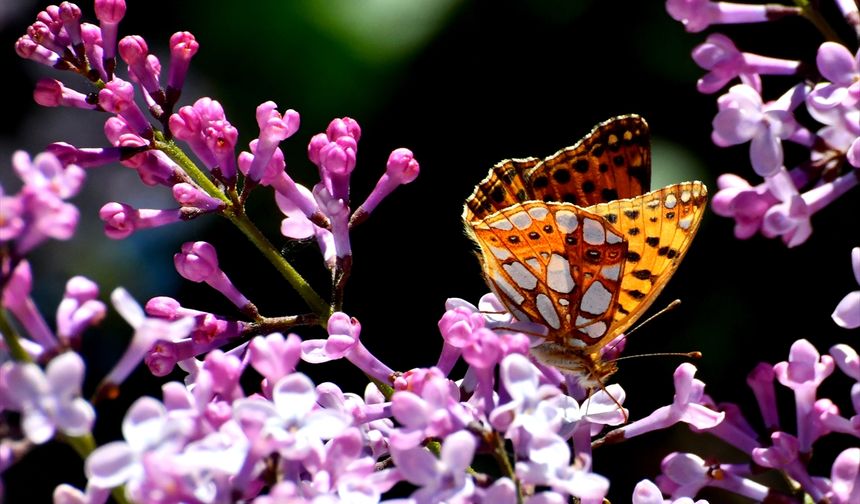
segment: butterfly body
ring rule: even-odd
[[[531,349],[535,358],[575,377],[586,387],[597,386],[616,370],[615,363],[603,357],[607,344],[626,330],[651,304],[681,261],[701,220],[708,190],[699,182],[684,182],[646,193],[650,179],[650,152],[647,123],[633,115],[611,119],[601,124],[580,142],[543,160],[532,158],[499,162],[466,202],[463,217],[469,234],[479,246],[484,277],[493,292],[517,319],[541,324],[547,328],[546,341]]]

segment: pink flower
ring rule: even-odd
[[[712,138],[715,144],[722,147],[751,142],[750,157],[754,169],[760,176],[769,176],[783,165],[783,155],[781,140],[789,138],[794,132],[797,126],[790,111],[779,104],[764,104],[758,92],[753,88],[743,83],[732,87],[729,92],[718,99],[719,111],[713,121],[713,131]]]
[[[847,294],[838,304],[832,315],[833,320],[839,325],[847,329],[854,329],[860,327],[860,290],[855,290]],[[860,247],[855,247],[852,251],[851,255],[852,267],[856,281],[860,286]]]
[[[438,459],[425,448],[420,446],[404,449],[392,447],[392,456],[396,465],[405,479],[420,488],[409,496],[418,504],[427,504],[446,501],[451,502],[466,502],[475,490],[474,482],[466,470],[470,466],[477,444],[473,436],[465,431],[458,431],[447,436],[442,443],[441,453]]]
[[[708,36],[705,42],[694,49],[692,55],[693,60],[700,66],[710,72],[698,80],[697,87],[701,93],[712,93],[718,91],[735,77],[739,77],[742,83],[751,87],[761,93],[761,81],[760,74],[771,74],[778,75],[793,74],[797,72],[800,62],[767,57],[749,53],[740,52],[728,37],[717,32]]]
[[[80,397],[85,371],[84,362],[78,354],[71,352],[65,352],[51,360],[44,371],[33,363],[7,363],[8,368],[4,371],[9,403],[12,409],[21,413],[22,417],[21,425],[27,438],[33,443],[41,444],[51,439],[57,429],[69,436],[78,437],[89,433],[95,419],[95,413],[91,405]]]
[[[687,32],[699,32],[704,30],[712,24],[751,23],[768,21],[768,8],[763,5],[753,5],[724,2],[713,2],[709,0],[666,0],[666,8],[671,17],[683,23]]]

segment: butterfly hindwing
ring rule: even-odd
[[[531,190],[526,184],[524,177],[525,171],[532,168],[541,161],[536,158],[506,160],[498,163],[491,169],[489,174],[475,189],[472,195],[467,199],[464,218],[468,222],[477,219],[482,219],[493,213],[517,203],[535,199]]]
[[[584,207],[613,200],[635,197],[649,190],[651,170],[650,147],[650,134],[647,123],[638,114],[614,117],[598,125],[587,135],[573,146],[561,150],[537,164],[525,173],[526,185],[531,187],[534,199],[557,202],[568,202]]]
[[[472,195],[467,199],[464,219],[468,222],[474,219],[480,219],[514,204],[534,200],[572,203],[583,207],[612,200],[638,196],[649,189],[651,172],[650,135],[647,123],[639,115],[625,115],[610,119],[598,125],[587,135],[573,146],[561,150],[543,160],[534,157],[504,160],[494,166],[487,177],[477,185]]]

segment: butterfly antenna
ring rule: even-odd
[[[645,325],[662,315],[678,307],[681,303],[681,299],[676,299],[671,302],[665,307],[656,313],[652,315],[643,321],[626,333],[625,337],[628,336]]]
[[[702,353],[699,351],[692,351],[690,352],[668,352],[640,354],[619,357],[606,362],[617,362],[622,360],[626,360],[643,357],[651,357],[662,356],[660,357],[671,356],[693,359],[698,359],[702,357]]]
[[[600,380],[596,380],[600,389],[612,400],[622,413],[624,419],[624,423],[627,423],[629,418],[627,412],[617,398],[610,393],[605,386]],[[587,397],[589,398],[593,395],[591,389],[589,389]],[[588,413],[588,407],[590,407],[590,400],[588,406],[586,409],[585,415],[589,414]]]
[[[681,303],[681,299],[675,299],[666,306],[637,325],[625,333],[622,340],[626,340],[630,335],[658,317],[678,307]],[[620,341],[614,343],[611,348],[614,348]]]

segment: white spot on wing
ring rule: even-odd
[[[505,231],[509,231],[513,229],[511,222],[506,219],[501,219],[490,224],[491,227]]]
[[[595,339],[601,337],[606,333],[607,327],[605,322],[600,321],[584,327],[579,330],[585,333],[590,337]]]
[[[535,206],[528,210],[529,215],[536,220],[543,221],[549,213],[549,209],[544,206]]]
[[[491,252],[496,258],[500,260],[504,260],[508,258],[512,255],[508,249],[504,248],[497,247],[491,246],[487,246]]]
[[[679,220],[679,226],[681,229],[688,230],[692,223],[693,217],[692,215],[691,215],[688,216],[683,218]]]
[[[666,196],[664,205],[667,209],[671,209],[675,207],[677,203],[677,198],[674,193],[670,193]]]
[[[512,224],[521,230],[526,229],[531,226],[532,220],[526,212],[521,211],[509,217]]]
[[[656,209],[660,204],[660,200],[658,199],[654,199],[646,203],[646,206],[650,209]]]
[[[560,210],[555,213],[556,222],[560,231],[564,233],[569,233],[575,230],[578,226],[578,220],[577,216],[574,212],[567,210]]]
[[[509,264],[504,264],[502,267],[511,277],[518,286],[524,289],[530,290],[536,287],[538,279],[521,263],[517,262],[514,262]]]
[[[496,287],[509,299],[516,305],[520,305],[525,299],[514,287],[510,285],[502,275],[497,273],[492,276],[491,280]],[[519,319],[523,321],[528,319]]]
[[[680,198],[683,203],[686,203],[690,201],[691,197],[691,192],[688,190],[683,190],[681,193]]]
[[[601,276],[609,280],[616,281],[619,277],[621,268],[621,264],[615,264],[615,265],[603,267],[601,270]]]
[[[601,223],[593,219],[585,218],[583,224],[583,237],[585,242],[592,245],[599,245],[605,243],[606,239],[605,231]]]
[[[599,281],[595,281],[590,285],[588,289],[583,295],[580,305],[580,310],[590,314],[599,315],[605,313],[609,306],[612,299],[612,293],[603,286]]]
[[[553,253],[547,267],[547,285],[556,292],[565,293],[571,292],[575,286],[575,282],[571,275],[569,262],[563,256]]]
[[[539,294],[535,299],[538,310],[548,325],[554,329],[560,329],[560,321],[552,300],[544,294]]]
[[[564,306],[569,306],[569,300],[564,298],[560,298],[558,301],[558,304]]]
[[[567,345],[574,348],[581,348],[586,346],[586,343],[582,340],[578,338],[574,337],[570,337],[565,341],[567,341]]]
[[[540,260],[539,262],[537,258],[532,257],[525,260],[526,264],[534,270],[539,272],[542,270],[542,266]]]
[[[519,321],[526,322],[530,321],[530,317],[520,310],[515,308],[510,308],[509,306],[510,313]]]
[[[609,244],[615,244],[620,243],[623,241],[622,237],[610,231],[606,231],[606,242]]]

